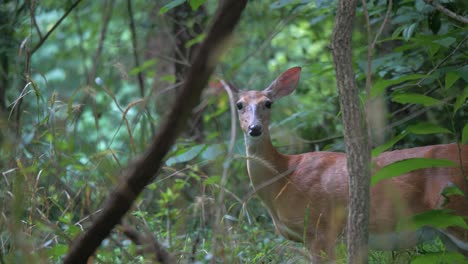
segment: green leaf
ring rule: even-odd
[[[455,113],[465,104],[466,100],[468,97],[468,88],[465,88],[463,92],[460,96],[458,96],[454,105],[454,113]]]
[[[445,76],[445,88],[446,90],[450,89],[453,85],[460,77],[458,73],[450,71],[451,72],[447,72]]]
[[[387,80],[380,80],[375,83],[372,87],[371,93],[371,97],[374,97],[380,95],[384,92],[387,87],[402,83],[402,82],[420,79],[428,76],[421,74],[412,74],[410,75],[405,75],[401,77],[395,79]]]
[[[468,123],[466,124],[465,125],[462,131],[462,144],[468,144]]]
[[[452,37],[445,37],[447,38],[437,39],[439,40],[435,40],[432,42],[448,48],[451,45],[456,42],[456,38]]]
[[[403,94],[397,94],[392,96],[392,101],[403,104],[411,103],[412,104],[420,104],[426,106],[431,106],[439,104],[443,103],[442,102],[432,97],[420,94],[410,93],[407,93]]]
[[[463,196],[464,194],[457,186],[453,185],[452,186],[448,186],[443,189],[441,195],[445,197],[447,197],[453,195],[461,195]]]
[[[135,75],[148,69],[156,64],[156,59],[148,59],[150,60],[146,60],[141,66],[137,67],[134,68],[129,71],[129,75]]]
[[[421,135],[432,134],[449,133],[449,134],[453,133],[449,130],[443,127],[430,123],[417,123],[419,124],[412,125],[407,128],[408,132],[415,134]]]
[[[204,40],[205,36],[205,34],[201,33],[203,34],[200,34],[194,38],[186,42],[185,47],[188,48],[196,44],[200,43]]]
[[[391,178],[405,174],[415,170],[428,168],[441,167],[454,167],[458,166],[455,162],[445,159],[421,158],[409,158],[411,159],[406,159],[395,162],[383,167],[374,174],[371,179],[371,187],[377,183],[382,180]]]
[[[461,253],[455,252],[442,252],[430,253],[426,252],[422,255],[415,255],[415,257],[411,260],[411,264],[431,264],[452,263],[464,263],[464,257]]]
[[[225,155],[225,146],[222,144],[215,144],[208,146],[203,152],[201,156],[203,160],[214,160],[224,155]]]
[[[169,83],[173,83],[177,80],[176,79],[175,75],[171,74],[167,74],[169,75],[165,75],[161,77],[161,80],[165,81]]]
[[[68,246],[64,244],[57,244],[49,250],[48,251],[48,255],[51,257],[55,258],[65,255],[68,250]]]
[[[438,228],[446,228],[450,226],[456,226],[464,228],[468,228],[468,224],[467,224],[462,216],[457,215],[453,214],[450,210],[442,209],[437,210],[432,210],[421,213],[416,215],[411,218],[411,228],[418,229],[424,226],[430,226]]]
[[[415,29],[416,29],[417,25],[417,23],[413,23],[411,24],[403,30],[403,34],[402,35],[405,40],[409,40],[413,34]]]
[[[174,156],[169,158],[166,162],[166,166],[171,166],[178,163],[187,162],[193,159],[204,149],[206,145],[204,144],[199,144],[201,145],[196,145],[192,147],[183,150],[183,152],[179,154],[178,152],[176,156]]]
[[[218,176],[213,176],[209,177],[204,181],[203,182],[204,185],[209,185],[218,184],[221,180],[221,176],[217,175]]]
[[[168,12],[170,10],[184,3],[186,1],[184,0],[173,0],[164,6],[159,10],[159,14],[164,14]]]
[[[204,4],[206,0],[189,0],[189,3],[193,11],[195,11],[203,4]]]
[[[375,157],[379,155],[383,152],[391,148],[392,147],[399,141],[407,135],[407,133],[403,133],[399,135],[390,140],[386,143],[373,149],[372,152],[372,157]]]

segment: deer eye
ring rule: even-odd
[[[272,104],[272,102],[270,101],[266,101],[265,103],[265,107],[269,109],[271,108]]]
[[[238,110],[241,110],[243,107],[243,103],[242,102],[238,102],[236,105]]]

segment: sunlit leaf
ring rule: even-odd
[[[48,250],[49,256],[54,258],[59,257],[65,255],[68,251],[68,245],[64,244],[57,244]]]
[[[465,124],[463,129],[462,132],[462,143],[464,144],[468,144],[468,123],[466,124]]]
[[[461,253],[453,252],[443,252],[431,253],[427,252],[422,255],[420,254],[415,255],[413,259],[411,260],[411,264],[430,264],[451,263],[464,263],[464,257]]]
[[[184,3],[186,1],[184,0],[173,0],[161,8],[159,11],[160,14],[164,14],[168,12],[170,10]]]
[[[439,228],[446,228],[450,226],[456,226],[464,228],[468,228],[468,224],[467,224],[462,216],[455,215],[449,210],[443,209],[438,210],[430,210],[414,216],[411,219],[411,227],[415,229],[420,228],[424,226],[429,226]]]
[[[445,159],[421,158],[409,158],[411,159],[400,160],[383,167],[374,174],[371,179],[371,185],[374,185],[380,181],[386,179],[399,176],[412,171],[420,169],[439,167],[454,167],[458,166],[455,162]]]
[[[178,163],[187,162],[193,159],[204,149],[206,145],[204,144],[199,144],[201,145],[196,145],[192,147],[185,149],[184,149],[182,153],[178,153],[174,156],[170,157],[166,162],[166,166],[171,166]]]
[[[429,96],[420,94],[410,93],[406,93],[404,94],[397,94],[392,96],[392,101],[403,104],[420,104],[426,106],[431,106],[443,103],[441,101]]]
[[[204,4],[206,0],[189,0],[189,3],[193,11],[196,11],[200,6]]]
[[[441,194],[442,196],[447,197],[453,195],[464,195],[463,191],[460,190],[457,186],[453,185],[454,186],[448,186],[443,189]]]
[[[199,34],[198,36],[186,42],[185,47],[188,48],[196,44],[200,43],[204,40],[205,36],[205,34]]]
[[[452,133],[451,131],[443,127],[430,123],[417,123],[419,124],[412,125],[407,128],[408,132],[415,134],[423,135],[426,134],[437,134],[448,133]]]
[[[203,160],[213,160],[218,158],[221,156],[225,153],[225,147],[221,144],[215,144],[207,147],[206,150],[204,150],[201,156]]]
[[[211,176],[209,177],[204,181],[203,182],[204,185],[209,185],[218,184],[221,180],[221,176],[217,175],[215,176]]]
[[[403,30],[403,31],[402,35],[405,40],[409,40],[412,36],[418,24],[417,23],[413,23],[411,24]]]
[[[426,75],[420,74],[413,74],[409,75],[405,75],[401,77],[389,80],[380,80],[375,83],[372,87],[371,94],[372,97],[380,95],[385,91],[385,89],[391,86],[399,84],[403,82],[414,80],[417,80],[426,77]]]

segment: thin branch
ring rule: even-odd
[[[467,24],[468,24],[468,18],[465,17],[457,14],[441,5],[438,1],[430,0],[424,0],[427,4],[431,5],[439,11],[449,17],[462,23]]]
[[[96,76],[97,67],[99,63],[100,56],[101,56],[104,44],[105,38],[106,40],[108,26],[113,12],[113,8],[115,0],[109,0],[110,2],[106,1],[104,4],[104,15],[102,19],[102,28],[100,33],[100,37],[96,51],[96,52],[93,57],[93,61],[92,68],[88,76],[87,77],[87,85],[90,85],[93,81]]]
[[[70,7],[62,16],[54,25],[46,34],[43,38],[41,38],[37,44],[35,46],[30,52],[31,55],[35,53],[43,44],[53,32],[61,23],[70,13],[82,0],[78,0],[74,2]]]
[[[145,235],[141,233],[127,225],[123,225],[122,232],[133,242],[137,245],[143,246],[143,254],[155,254],[155,260],[162,264],[171,264],[176,262],[173,255],[165,249],[163,245],[157,241],[155,237],[148,232],[147,231]]]
[[[133,54],[135,63],[135,67],[139,68],[140,64],[138,53],[138,46],[137,37],[134,19],[132,7],[132,2],[131,0],[127,0],[127,4],[128,12],[130,23],[129,23],[131,35],[132,43]],[[145,97],[145,90],[144,79],[142,71],[139,71],[137,75],[139,87],[140,87],[140,93],[141,97]]]
[[[228,95],[230,108],[231,120],[231,126],[230,141],[227,155],[225,161],[223,165],[223,171],[221,180],[220,185],[220,190],[219,194],[217,198],[215,217],[214,224],[214,228],[212,244],[212,253],[214,257],[216,253],[218,245],[217,241],[218,237],[218,233],[221,229],[220,227],[221,223],[221,219],[223,204],[224,199],[225,195],[224,191],[227,180],[229,169],[230,164],[232,161],[234,153],[233,152],[235,144],[236,136],[236,118],[235,101],[233,93],[229,87],[223,79],[221,82]],[[216,258],[213,258],[211,262],[216,263]]]
[[[34,26],[39,37],[39,39],[42,39],[43,37],[39,27],[38,26],[35,16],[35,12],[34,7],[35,1],[31,1],[31,4],[29,6],[30,15],[31,17],[32,23]]]
[[[130,210],[137,197],[152,180],[160,168],[163,160],[171,148],[179,134],[186,128],[187,122],[192,110],[199,102],[203,88],[205,87],[219,59],[222,54],[248,0],[226,0],[221,3],[212,25],[197,54],[194,58],[192,66],[188,71],[188,75],[162,128],[144,153],[122,172],[120,184],[108,195],[108,199],[104,204],[102,213],[96,217],[90,227],[74,241],[64,259],[64,263],[85,263],[117,224],[121,222],[122,217]]]

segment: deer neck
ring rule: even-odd
[[[264,202],[273,201],[275,197],[280,191],[286,183],[286,175],[280,176],[279,175],[287,171],[288,167],[287,156],[278,152],[272,144],[270,138],[268,131],[266,131],[260,138],[251,138],[245,134],[248,173],[253,186],[256,192]]]

